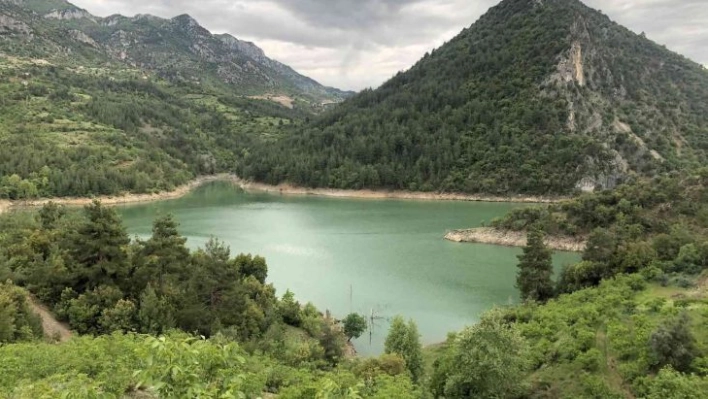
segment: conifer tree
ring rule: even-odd
[[[75,264],[73,266],[75,285],[77,292],[88,291],[102,284],[121,286],[125,281],[128,275],[130,266],[125,248],[130,242],[127,232],[115,210],[105,207],[98,201],[94,201],[91,205],[85,206],[84,211],[86,218],[82,225],[78,227],[71,250]]]
[[[140,284],[141,291],[149,283],[154,283],[158,292],[163,291],[168,276],[182,276],[182,279],[186,279],[186,269],[191,255],[185,244],[187,240],[178,232],[178,224],[170,214],[154,221],[151,238],[142,244],[140,255],[141,261],[135,272],[136,279]]]
[[[544,242],[544,234],[542,230],[535,228],[528,233],[527,245],[523,249],[523,254],[518,256],[519,261],[516,287],[520,290],[522,300],[527,301],[535,301],[544,302],[553,297],[554,293],[553,283],[551,278],[553,270],[552,261],[552,253],[547,247]]]

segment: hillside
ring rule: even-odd
[[[288,108],[270,101],[243,98],[226,90],[211,90],[195,84],[168,81],[152,76],[146,77],[141,69],[134,68],[69,66],[58,61],[10,56],[0,60],[0,199],[29,199],[39,197],[113,195],[124,192],[143,193],[170,190],[200,175],[234,171],[254,142],[269,141],[280,134],[279,126],[298,122],[310,114],[304,110]]]
[[[269,58],[255,44],[237,39],[227,34],[213,35],[187,14],[168,19],[147,15],[131,17],[115,15],[104,18],[97,17],[63,0],[1,0],[0,6],[0,52],[10,55],[45,59],[62,64],[93,66],[117,65],[135,68],[173,82],[185,82],[213,88],[227,85],[232,92],[246,95],[271,97],[286,96],[304,106],[317,109],[324,103],[338,102],[352,94],[321,85],[315,81],[297,73],[292,68]]]
[[[187,16],[166,20],[148,16],[98,18],[66,2],[57,0],[0,1],[0,199],[30,199],[39,197],[115,195],[126,192],[147,193],[170,190],[198,176],[236,170],[251,147],[272,141],[281,134],[281,126],[299,123],[320,109],[321,102],[338,101],[339,92],[325,88],[285,66],[266,57],[257,46],[225,35],[212,35]]]
[[[269,147],[255,154],[242,173],[251,178],[271,183],[288,182],[301,185],[343,188],[373,188],[497,194],[563,194],[612,187],[635,176],[653,176],[663,172],[703,164],[708,158],[708,73],[703,67],[613,22],[608,17],[574,0],[504,0],[449,42],[424,57],[408,71],[401,72],[378,89],[363,92],[315,120],[308,128],[296,130],[275,149]]]

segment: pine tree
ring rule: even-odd
[[[171,215],[154,220],[152,237],[142,244],[140,255],[141,263],[135,272],[136,280],[141,284],[137,288],[141,290],[149,283],[154,283],[158,293],[163,291],[168,276],[180,276],[185,279],[187,264],[191,255],[185,244],[187,240],[178,233],[178,225]]]
[[[73,268],[75,284],[74,288],[79,292],[88,291],[100,285],[115,285],[119,286],[126,281],[130,268],[125,248],[130,242],[127,232],[115,210],[102,206],[99,201],[95,201],[90,205],[85,207],[84,212],[86,216],[85,221],[77,230],[71,250],[75,264]]]
[[[528,235],[527,244],[523,249],[523,254],[518,256],[520,262],[518,266],[519,270],[517,277],[517,282],[516,287],[520,290],[521,298],[525,301],[535,301],[544,302],[553,297],[554,293],[553,283],[551,278],[553,270],[552,261],[552,253],[547,247],[544,242],[544,233],[539,229],[532,229]]]

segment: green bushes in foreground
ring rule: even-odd
[[[328,372],[286,366],[264,356],[249,355],[236,344],[221,337],[206,340],[179,333],[158,337],[117,333],[112,335],[97,337],[79,337],[61,345],[29,343],[0,347],[0,397],[24,399],[65,397],[81,399],[96,398],[258,398],[270,393],[277,393],[279,398],[306,398],[310,397],[345,398],[414,398],[415,389],[402,368],[386,370],[392,374],[379,371],[365,376],[366,368],[338,369]]]

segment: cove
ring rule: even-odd
[[[202,246],[213,236],[230,246],[232,254],[249,253],[265,256],[269,269],[268,280],[277,288],[279,297],[289,288],[301,303],[312,302],[322,311],[328,310],[339,319],[352,311],[376,316],[371,340],[368,333],[354,343],[361,355],[375,355],[381,353],[391,317],[398,315],[415,319],[424,345],[442,342],[448,333],[475,323],[483,312],[495,306],[517,302],[518,295],[514,286],[519,249],[479,244],[455,244],[442,239],[447,230],[474,227],[504,214],[513,208],[527,205],[504,203],[351,199],[247,193],[229,183],[215,182],[201,187],[181,199],[118,207],[131,236],[150,237],[152,221],[159,215],[172,214],[180,224],[180,230],[192,248]],[[554,260],[556,267],[579,260],[578,254],[556,253]]]

